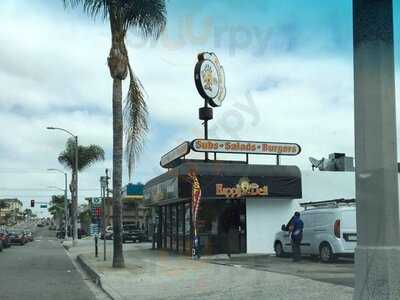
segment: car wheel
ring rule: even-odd
[[[283,257],[284,255],[283,247],[281,241],[280,243],[279,241],[275,243],[274,247],[275,253],[277,257]]]
[[[320,258],[323,263],[328,263],[333,262],[336,258],[336,257],[332,250],[331,246],[328,243],[324,242],[326,243],[322,243],[320,247]]]

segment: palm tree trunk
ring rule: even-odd
[[[113,229],[114,233],[113,250],[113,268],[124,268],[124,262],[122,242],[122,213],[121,196],[122,174],[123,144],[123,128],[122,105],[122,80],[118,79],[113,79],[113,179]]]
[[[108,64],[113,82],[113,179],[113,229],[114,233],[113,248],[113,268],[123,268],[124,264],[122,234],[122,211],[121,196],[122,174],[123,144],[123,125],[122,102],[122,81],[126,78],[128,71],[128,60],[124,42],[125,33],[123,26],[121,15],[121,11],[118,7],[118,4],[115,0],[110,2],[110,23],[112,39],[112,45],[108,59]]]

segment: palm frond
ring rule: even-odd
[[[121,4],[123,18],[123,22],[125,31],[131,27],[135,28],[146,38],[151,37],[158,38],[164,30],[166,25],[167,15],[165,0],[136,0],[126,1],[120,0]]]
[[[109,18],[110,6],[114,3],[120,17],[121,24],[123,24],[123,28],[126,32],[130,28],[135,28],[145,37],[151,37],[158,38],[160,34],[164,31],[166,24],[167,14],[165,0],[113,0],[115,1],[107,0],[62,0],[65,7],[75,8],[82,5],[83,10],[89,15],[94,18],[98,16],[105,18]]]
[[[105,153],[101,146],[95,145],[86,146],[78,145],[78,171],[81,171],[91,166],[96,162],[101,161],[105,159]],[[66,149],[60,153],[58,157],[58,161],[65,167],[72,170],[75,168],[75,147],[76,149],[75,140],[71,138],[67,140]]]
[[[71,8],[75,8],[79,6],[82,6],[83,10],[89,15],[94,18],[100,15],[101,17],[106,18],[107,18],[109,10],[109,0],[62,0],[66,8],[71,7]]]
[[[144,137],[148,131],[148,115],[147,106],[144,99],[144,90],[139,80],[135,75],[129,63],[128,65],[130,80],[128,94],[125,100],[124,115],[124,129],[126,140],[126,154],[128,166],[129,178],[130,178],[138,156],[141,151],[142,151],[144,143]]]

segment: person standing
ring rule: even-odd
[[[303,235],[303,228],[304,226],[303,222],[300,217],[300,213],[299,212],[295,212],[295,213],[290,226],[291,230],[292,251],[293,255],[293,261],[296,262],[301,260],[301,251],[300,247]]]

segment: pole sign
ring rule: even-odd
[[[183,143],[167,153],[161,157],[160,164],[163,167],[168,167],[169,164],[182,157],[186,155],[190,152],[190,144],[189,142],[185,142]]]
[[[297,155],[301,152],[301,148],[298,144],[294,143],[261,142],[242,141],[226,140],[214,140],[196,139],[191,142],[191,147],[194,151],[199,152],[226,153],[250,154],[271,155],[278,155],[293,156]]]
[[[198,61],[195,67],[194,74],[196,87],[200,95],[205,99],[206,99],[211,106],[216,107],[221,106],[226,94],[225,81],[225,76],[223,67],[221,66],[217,57],[214,53],[205,52],[198,54]]]
[[[100,197],[96,197],[92,198],[92,206],[95,207],[100,207],[102,203],[102,198]]]

